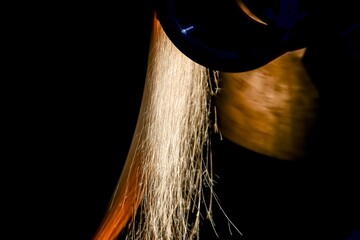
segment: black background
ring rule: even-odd
[[[3,193],[3,199],[9,199],[9,205],[4,204],[3,229],[9,231],[7,239],[39,239],[90,240],[97,229],[104,215],[119,176],[130,145],[139,110],[145,77],[149,41],[151,12],[147,1],[113,2],[93,2],[63,2],[47,4],[19,4],[8,9],[10,13],[8,20],[10,33],[5,35],[10,44],[5,45],[10,51],[7,61],[12,67],[8,69],[10,74],[5,77],[8,86],[4,90],[9,113],[2,115],[8,120],[5,126],[8,133],[5,147],[9,152],[4,159],[5,164],[12,173],[5,171],[5,185],[9,193]]]
[[[45,125],[49,124],[50,129],[45,138],[49,137],[54,143],[47,143],[52,151],[45,150],[49,153],[48,159],[55,172],[48,172],[50,180],[47,188],[51,188],[47,206],[50,208],[50,221],[54,219],[55,225],[50,226],[52,239],[90,239],[101,222],[120,174],[122,165],[127,153],[135,126],[140,104],[145,76],[150,26],[150,12],[145,3],[137,2],[138,6],[134,2],[126,5],[101,3],[85,4],[76,10],[71,11],[73,15],[66,22],[65,26],[70,28],[60,30],[59,38],[64,37],[63,41],[54,40],[60,45],[58,51],[60,61],[54,61],[60,66],[54,66],[58,74],[57,78],[49,78],[50,88],[44,88],[51,100],[50,104],[43,98],[44,107],[51,113]],[[55,214],[51,214],[52,209]]]

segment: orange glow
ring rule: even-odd
[[[249,16],[249,17],[258,22],[265,25],[269,25],[267,23],[263,21],[259,18],[253,13],[250,10],[243,2],[244,1],[238,0],[237,1],[237,2],[242,11]]]
[[[144,113],[144,104],[148,99],[148,92],[146,89],[143,96],[142,103],[137,124],[131,146],[119,181],[117,185],[117,188],[110,206],[98,230],[92,240],[115,240],[135,215],[140,202],[142,198],[141,179],[141,170],[142,156],[138,150],[139,137],[143,126],[143,118],[141,117]],[[153,39],[157,36],[157,28],[153,26],[160,24],[154,15],[153,19],[152,34],[151,44],[153,43]]]
[[[141,197],[141,190],[139,186],[139,174],[140,157],[138,156],[133,162],[134,166],[125,166],[124,171],[125,176],[122,176],[123,181],[120,180],[120,183],[124,183],[118,185],[117,193],[114,198],[112,204],[101,225],[94,237],[93,240],[110,240],[115,239],[124,228],[130,219],[135,213],[139,204]]]

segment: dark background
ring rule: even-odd
[[[11,23],[10,33],[5,35],[10,42],[4,46],[11,51],[7,60],[12,66],[6,79],[8,87],[2,89],[8,94],[5,103],[10,112],[3,115],[8,121],[4,128],[10,133],[6,137],[6,147],[9,152],[4,160],[6,167],[4,182],[9,193],[3,192],[3,199],[9,199],[9,205],[3,204],[3,229],[9,231],[7,239],[88,240],[93,236],[103,217],[118,179],[130,145],[139,110],[145,76],[149,41],[151,12],[147,1],[127,1],[126,6],[119,2],[91,2],[63,2],[47,4],[19,4],[8,9],[11,13],[7,23]]]
[[[47,165],[54,170],[48,172],[49,182],[46,178],[41,180],[47,182],[47,187],[41,190],[45,206],[49,206],[49,212],[44,216],[50,218],[50,236],[45,239],[91,239],[102,219],[113,192],[129,147],[139,110],[145,76],[149,40],[150,22],[150,12],[145,2],[135,2],[124,5],[109,3],[85,3],[77,9],[70,10],[70,18],[63,16],[59,21],[65,20],[65,29],[61,29],[55,40],[54,51],[60,56],[53,66],[57,76],[49,75],[49,86],[42,87],[50,101],[46,98],[41,100],[44,108],[49,114],[42,127],[48,125],[49,131],[43,136],[51,141],[46,143]],[[46,194],[46,189],[50,189],[50,194]]]

